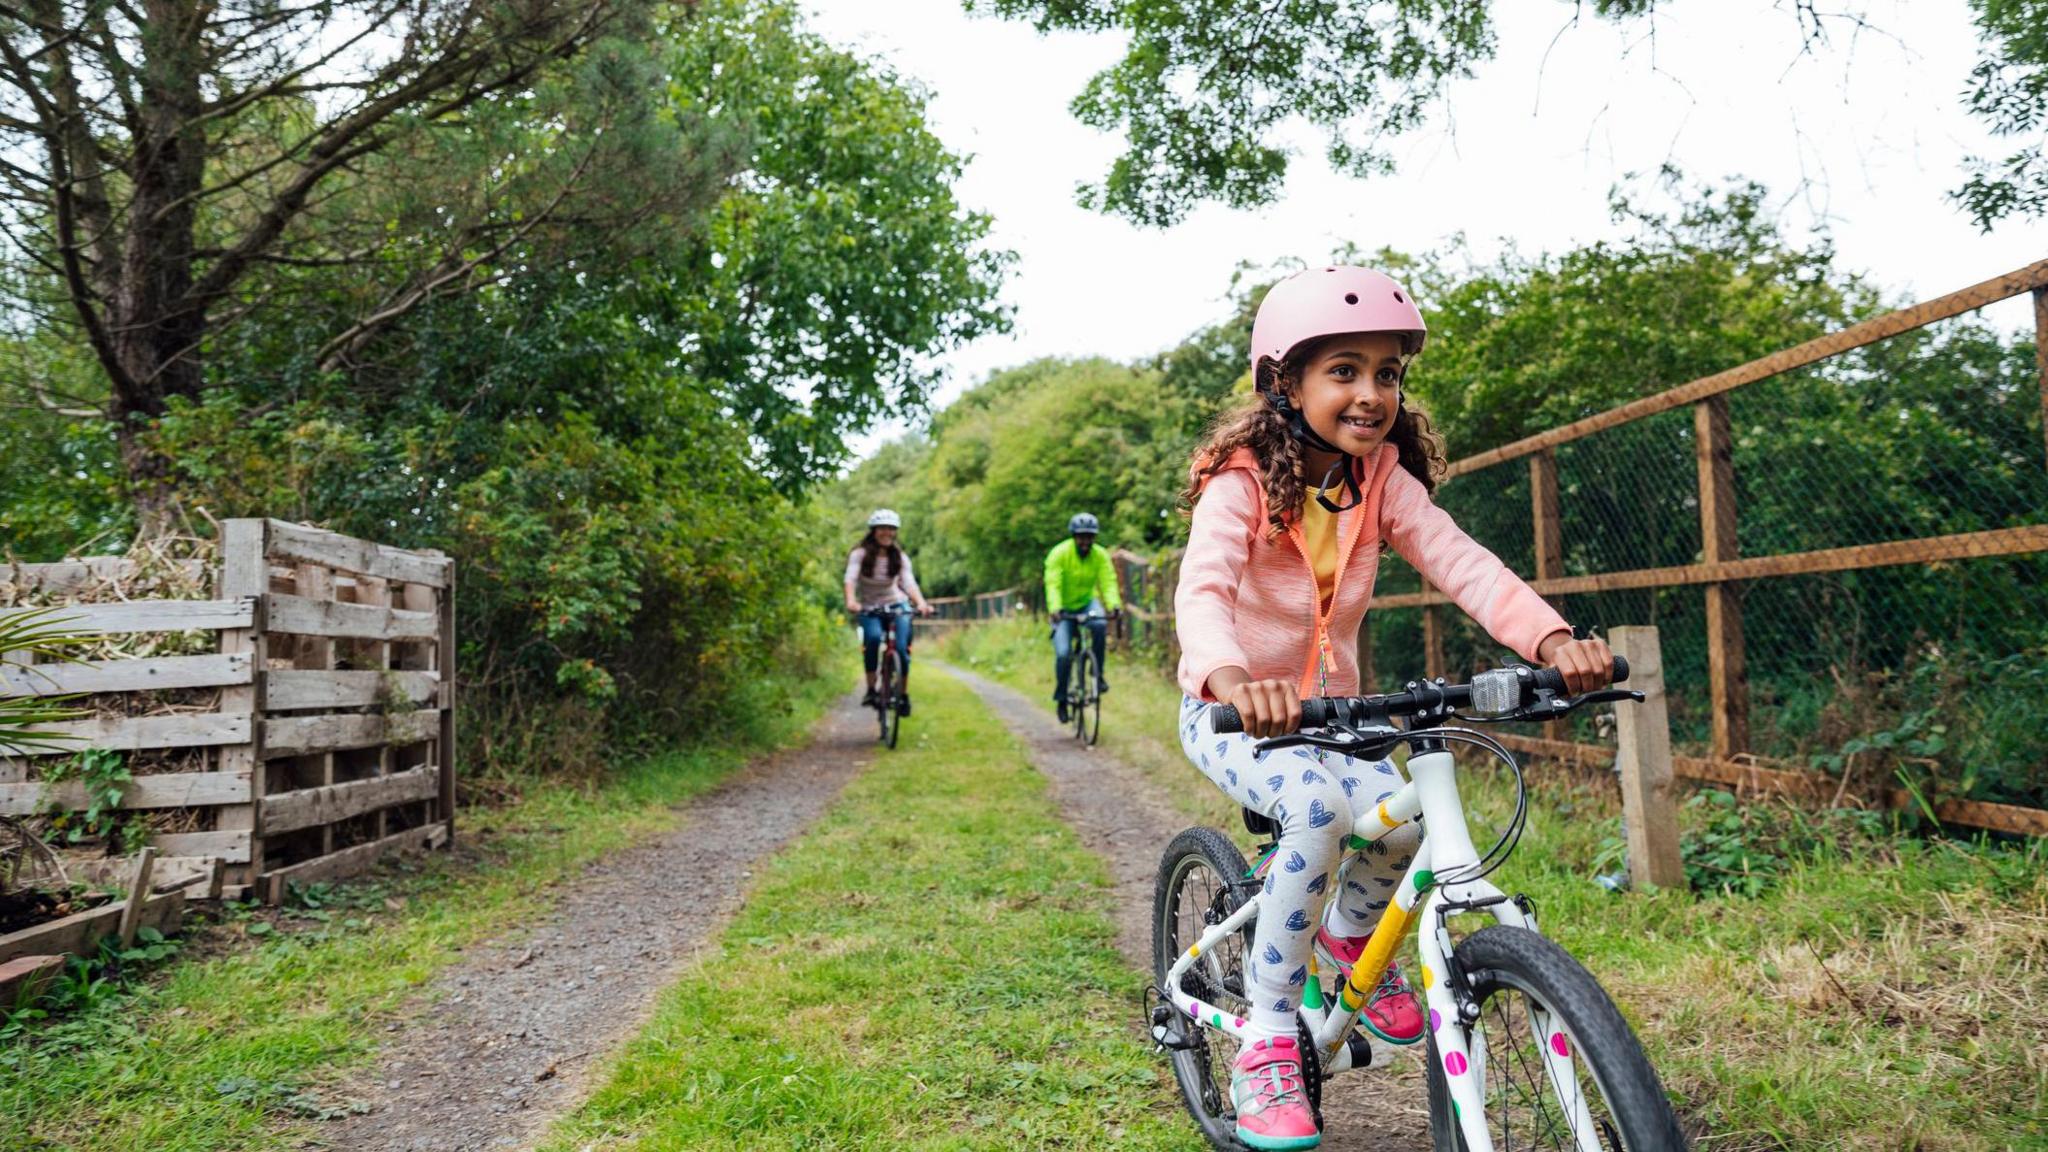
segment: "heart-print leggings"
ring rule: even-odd
[[[1306,979],[1317,923],[1325,918],[1334,936],[1369,935],[1390,903],[1394,889],[1420,841],[1420,830],[1412,821],[1372,845],[1342,868],[1344,839],[1360,813],[1389,797],[1404,783],[1392,761],[1369,762],[1309,748],[1292,748],[1268,755],[1255,754],[1252,736],[1213,733],[1207,713],[1213,705],[1184,697],[1179,720],[1183,752],[1229,798],[1272,819],[1280,829],[1277,852],[1264,880],[1265,902],[1257,921],[1247,977],[1251,1039],[1295,1033],[1294,1011]],[[1339,881],[1334,901],[1329,899],[1333,878]]]

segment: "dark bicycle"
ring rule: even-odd
[[[1093,622],[1106,620],[1101,616],[1081,611],[1063,612],[1053,614],[1055,627],[1063,621],[1071,621],[1075,628],[1074,645],[1080,650],[1075,654],[1065,700],[1069,721],[1077,739],[1090,746],[1097,744],[1100,729],[1102,668],[1095,661],[1092,644],[1083,642],[1083,631]]]
[[[892,749],[897,746],[901,718],[906,711],[903,655],[898,648],[896,623],[899,618],[910,615],[912,610],[906,606],[899,604],[861,611],[859,618],[874,618],[881,623],[882,645],[879,653],[874,707],[877,715],[880,742]]]

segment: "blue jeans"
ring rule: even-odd
[[[865,612],[857,618],[862,632],[864,669],[869,673],[876,673],[879,663],[879,652],[884,636],[884,620],[879,616]],[[906,612],[895,617],[896,644],[899,656],[899,687],[902,680],[906,679],[909,666],[912,629],[912,616]]]
[[[1067,693],[1071,672],[1075,629],[1080,624],[1084,622],[1092,636],[1092,647],[1098,682],[1103,683],[1102,673],[1105,666],[1107,619],[1101,615],[1102,608],[1099,600],[1090,603],[1087,610],[1088,618],[1081,623],[1069,618],[1060,620],[1054,626],[1052,636],[1055,658],[1056,683],[1055,700],[1064,699]]]

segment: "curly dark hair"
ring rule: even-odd
[[[1268,394],[1298,395],[1302,370],[1319,345],[1310,343],[1295,351],[1284,363],[1267,356],[1259,362],[1257,390],[1247,401],[1219,416],[1193,458],[1200,463],[1181,494],[1182,505],[1190,510],[1199,499],[1202,483],[1221,470],[1234,451],[1248,446],[1257,458],[1273,536],[1283,532],[1287,524],[1299,519],[1309,488],[1303,449],[1289,429],[1287,418],[1267,398]],[[1444,441],[1424,412],[1410,405],[1404,391],[1388,439],[1397,447],[1399,464],[1433,493],[1447,469]]]

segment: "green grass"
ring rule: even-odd
[[[306,1132],[292,1125],[329,1106],[320,1089],[368,1060],[387,1022],[418,1006],[412,994],[475,943],[518,931],[550,906],[550,887],[605,853],[675,826],[672,806],[706,790],[754,754],[797,740],[851,675],[831,675],[806,685],[764,684],[762,696],[789,703],[721,746],[688,749],[626,765],[603,781],[578,785],[534,780],[516,805],[461,816],[459,858],[441,855],[326,894],[335,904],[277,920],[237,912],[187,946],[193,954],[139,987],[106,990],[81,1009],[0,1040],[0,1147],[12,1152],[65,1149],[169,1152],[298,1147]]]
[[[1829,818],[1762,803],[1744,812],[1755,867],[1769,869],[1759,897],[1674,891],[1616,896],[1592,883],[1597,862],[1618,833],[1618,802],[1611,780],[1536,765],[1529,826],[1518,852],[1496,879],[1536,898],[1545,929],[1589,966],[1629,1013],[1668,1086],[1709,1134],[1701,1149],[1995,1150],[2048,1148],[2048,949],[2048,849],[1886,835],[1881,821]],[[1182,758],[1172,730],[1179,694],[1163,673],[1112,658],[1113,691],[1105,700],[1102,744],[1138,765],[1188,816],[1243,835],[1233,806]],[[982,625],[951,637],[933,652],[1049,703],[1050,661],[1042,624],[1022,621]],[[1680,814],[1695,860],[1712,864],[1736,857],[1726,816],[1712,804],[1690,804]],[[1478,841],[1513,797],[1504,775],[1475,771],[1464,777]]]
[[[542,1145],[551,1152],[591,1149],[1195,1148],[1199,1141],[1137,1027],[1140,981],[1114,951],[1104,868],[1059,820],[1023,750],[963,685],[927,671],[900,748],[881,755],[807,838],[762,869],[743,911],[700,965],[664,994],[650,1025],[614,1060],[595,1095]]]

